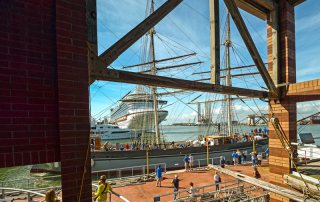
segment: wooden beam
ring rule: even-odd
[[[279,24],[278,17],[279,13],[278,3],[274,2],[274,9],[270,12],[269,17],[267,21],[267,24],[271,27],[272,33],[272,38],[271,36],[272,42],[271,40],[272,46],[272,61],[267,61],[272,63],[269,67],[269,69],[271,65],[272,69],[272,77],[273,81],[277,86],[279,83],[279,42],[280,37],[279,35],[280,31],[279,28]]]
[[[96,4],[96,0],[86,0],[86,21],[87,27],[88,55],[88,64],[89,74],[90,76],[90,72],[93,71],[94,67],[95,67],[94,60],[95,59],[98,51],[97,44],[97,19]],[[88,81],[90,85],[92,83],[95,82],[91,80],[89,75]]]
[[[105,62],[105,66],[108,66],[113,62],[125,51],[132,45],[147,32],[159,22],[177,6],[184,0],[168,0],[153,13],[138,25],[130,31],[123,37],[100,55],[100,58]]]
[[[291,0],[291,3],[295,6],[297,6],[302,3],[306,1],[307,0]]]
[[[216,84],[220,84],[220,30],[219,9],[219,0],[211,0],[209,1],[210,19],[210,43],[211,63],[211,83]]]
[[[266,68],[256,47],[253,41],[241,15],[233,0],[224,0],[225,3],[237,27],[239,31],[239,32],[243,39],[250,54],[260,73],[270,92],[276,95],[278,95],[277,89]]]
[[[263,20],[266,20],[267,18],[267,9],[266,9],[258,4],[256,4],[253,2],[249,0],[235,0],[236,5],[243,10]]]
[[[265,190],[275,193],[298,202],[316,202],[316,200],[312,199],[305,199],[304,194],[299,192],[272,184],[268,182],[263,181],[240,173],[238,172],[232,171],[225,168],[221,168],[220,166],[213,165],[209,165],[209,167],[233,177],[240,180],[251,184],[262,188]]]
[[[274,2],[276,1],[272,0],[249,0],[252,2],[261,6],[270,11],[274,9]]]
[[[268,92],[241,88],[225,86],[214,84],[204,83],[192,81],[173,78],[153,75],[130,72],[112,69],[108,68],[104,68],[98,72],[91,74],[91,80],[100,80],[117,82],[121,82],[135,84],[154,86],[161,87],[172,88],[191,91],[205,92],[212,93],[229,94],[233,94],[243,96],[259,98],[266,98],[272,95]]]

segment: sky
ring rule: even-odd
[[[159,75],[192,80],[210,77],[207,75],[191,75],[195,72],[208,71],[210,66],[210,37],[209,0],[185,0],[160,22],[156,25],[155,44],[156,59],[160,59],[197,52],[196,56],[177,61],[158,64],[159,67],[195,62],[201,62],[201,65],[195,65],[184,68],[171,69],[170,71],[159,71]],[[320,78],[320,33],[320,5],[318,0],[308,0],[295,8],[296,19],[296,50],[297,82]],[[142,21],[146,16],[147,0],[97,0],[98,20],[98,50],[100,54]],[[136,87],[132,84],[97,81],[90,87],[91,113],[93,117],[100,118],[109,114],[111,108],[115,107],[119,104],[118,100],[127,93]],[[203,101],[209,99],[223,99],[222,95],[189,92],[170,96],[162,96],[161,99],[168,100],[168,105],[164,108],[169,111],[169,115],[163,124],[169,124],[177,122],[193,122],[197,114],[195,105],[184,104],[200,96],[196,101]],[[241,10],[242,15],[261,56],[263,61],[267,61],[266,36],[266,22],[259,19]],[[122,67],[141,63],[147,60],[143,53],[148,43],[141,38],[108,67],[122,70]],[[231,38],[233,47],[231,51],[231,67],[254,64],[242,40],[231,19]],[[257,100],[245,100],[245,103],[239,101],[233,102],[233,108],[238,112],[233,119],[243,122],[248,114],[267,112],[267,103]],[[266,86],[259,75],[240,78],[235,78],[231,81],[233,86],[263,90]],[[298,103],[298,118],[312,113],[316,107],[320,110],[320,102]],[[222,1],[220,1],[220,32],[222,45],[225,35],[226,9]],[[214,118],[218,117],[221,111],[219,102],[213,106]],[[258,72],[254,67],[247,70],[234,71],[233,74]],[[221,46],[221,67],[225,66],[224,46]],[[163,4],[166,0],[154,0],[156,9]],[[158,88],[159,93],[174,90]],[[125,70],[134,71],[140,71],[136,68]]]

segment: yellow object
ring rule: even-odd
[[[98,187],[97,192],[96,190],[95,196],[98,196],[98,201],[106,201],[107,199],[107,193],[112,191],[112,188],[110,184],[109,183],[103,184],[105,183],[101,183]],[[105,186],[107,186],[106,188],[105,190]]]
[[[100,150],[101,146],[101,138],[100,137],[96,137],[95,140],[95,150]]]

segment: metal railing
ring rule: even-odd
[[[110,193],[116,196],[120,199],[125,202],[130,202],[128,199],[118,193],[114,191],[110,191],[112,192]],[[92,186],[95,190],[98,186],[97,184],[92,184]],[[112,201],[111,199],[109,200]],[[111,195],[109,196],[111,197]]]
[[[115,169],[101,170],[92,172],[93,176],[95,176],[95,179],[98,179],[100,175],[106,175],[108,179],[114,179],[128,177],[138,176],[142,176],[147,175],[147,169],[149,169],[149,171],[155,171],[157,167],[157,166],[161,165],[161,166],[164,170],[165,174],[167,172],[167,168],[166,163],[156,163],[158,164],[153,164],[137,166],[127,167]]]
[[[207,166],[207,160],[206,158],[204,159],[196,159],[198,168],[200,167]],[[217,162],[216,164],[219,164],[220,162],[220,157],[213,157],[215,158],[210,158],[208,159],[211,164],[214,164],[214,160],[218,161]],[[222,157],[225,159],[225,156]]]
[[[209,193],[211,194],[225,192],[232,189],[243,190],[243,185],[241,185],[239,180],[229,180],[231,181],[220,182],[219,184],[220,188],[220,192],[215,190],[216,184],[211,184],[203,186],[198,187],[194,187],[195,190],[197,190],[195,196],[190,196],[190,192],[189,194],[190,189],[184,189],[177,192],[168,193],[155,196],[153,201],[184,201],[188,199],[194,199],[198,197],[204,196]],[[176,200],[172,200],[175,198],[174,196],[176,195]]]
[[[222,182],[218,184],[211,184],[199,187],[195,187],[192,189],[196,191],[191,194],[189,189],[184,189],[177,192],[173,192],[156,196],[154,198],[154,202],[167,201],[181,202],[184,201],[212,201],[213,197],[217,201],[259,201],[263,202],[268,201],[268,197],[269,193],[260,188],[253,185],[249,185],[242,182],[243,181],[236,179],[238,180],[233,180]],[[252,192],[256,191],[261,189],[262,194],[256,197]],[[219,185],[219,190],[216,190],[216,185]]]
[[[0,181],[0,186],[3,187],[15,187],[21,189],[36,189],[45,188],[49,187],[45,185],[48,185],[57,187],[61,186],[61,175],[56,175],[54,176],[38,177],[34,177],[19,179],[15,179],[3,181]],[[99,179],[99,175],[103,175],[101,174],[107,175],[108,179],[115,179],[122,178],[126,177],[143,176],[147,174],[147,169],[148,167],[150,171],[155,171],[155,170],[159,164],[163,168],[164,172],[167,172],[167,168],[166,163],[160,163],[156,164],[150,164],[149,166],[145,165],[137,166],[127,167],[116,169],[103,170],[97,171],[92,172],[93,178],[96,178],[92,180],[96,180]]]
[[[30,202],[34,202],[33,198],[34,197],[30,195],[32,194],[38,196],[45,197],[45,194],[31,190],[21,189],[16,188],[0,187],[0,188],[2,195],[2,199],[6,199],[6,190],[15,191],[13,192],[20,193],[27,193],[27,201]]]

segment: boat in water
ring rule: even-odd
[[[141,86],[137,86],[135,93],[130,93],[125,96],[121,99],[118,107],[111,109],[110,122],[116,124],[121,128],[125,129],[144,130],[155,127],[155,121],[154,102],[152,94],[147,93]],[[161,107],[167,104],[167,101],[161,100],[157,100],[159,109],[157,111],[158,120],[157,121],[159,125],[168,115],[168,111],[160,109]]]
[[[133,138],[135,137],[135,133],[128,129],[123,129],[119,128],[119,126],[111,124],[100,123],[92,125],[91,126],[90,134],[91,138],[99,138],[103,141],[115,140],[124,139],[128,139]]]

